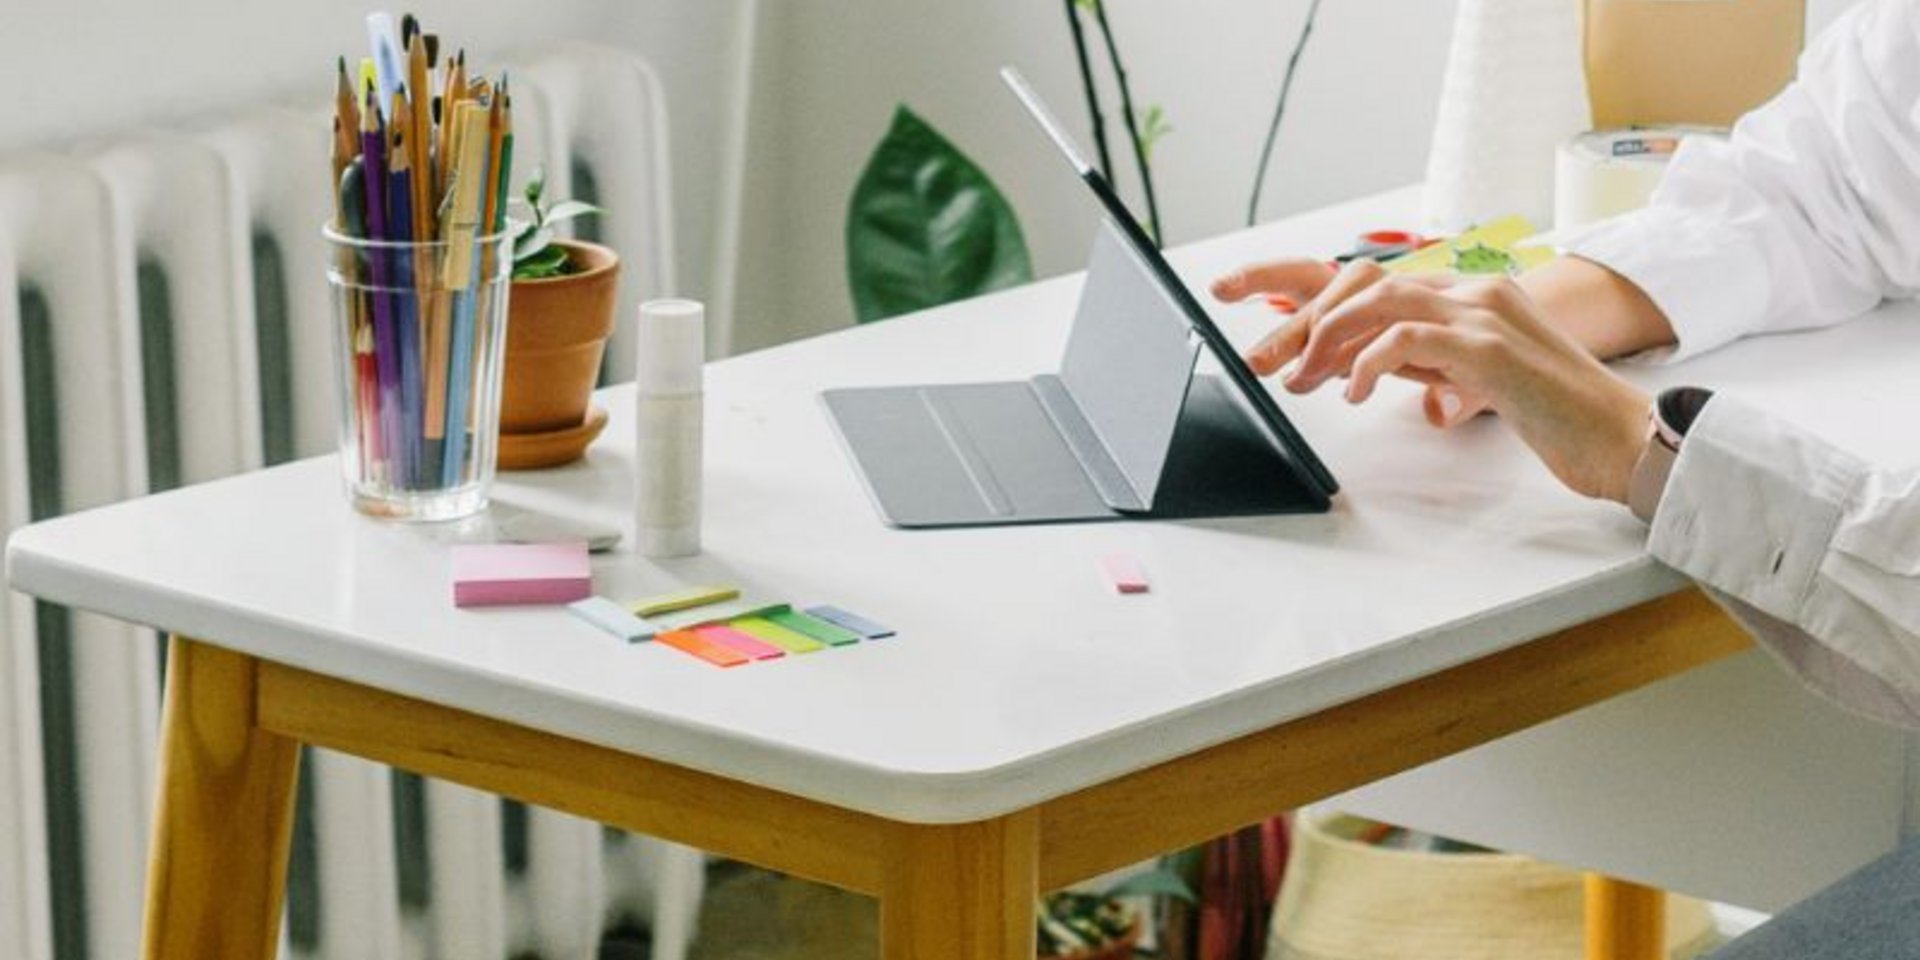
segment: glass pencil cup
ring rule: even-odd
[[[322,230],[330,248],[329,278],[340,452],[347,498],[358,511],[380,517],[424,521],[453,520],[485,508],[496,467],[500,393],[511,268],[510,232],[437,242],[372,241],[344,235],[329,226]]]

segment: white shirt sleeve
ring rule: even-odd
[[[1798,79],[1773,101],[1742,118],[1727,141],[1693,137],[1675,155],[1649,207],[1569,235],[1561,243],[1568,252],[1604,265],[1635,283],[1662,309],[1678,336],[1672,359],[1697,354],[1742,336],[1831,325],[1866,312],[1884,298],[1913,295],[1920,287],[1920,1],[1866,0],[1833,23],[1802,56]]]
[[[1920,729],[1920,472],[1885,472],[1807,433],[1721,394],[1708,404],[1689,430],[1652,523],[1649,550],[1657,558],[1702,583],[1774,654],[1806,683],[1843,706],[1884,722]]]

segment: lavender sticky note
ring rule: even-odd
[[[822,605],[809,608],[804,612],[811,616],[831,623],[856,633],[870,640],[891,637],[896,634],[893,629],[845,610],[832,606]]]
[[[558,544],[465,544],[452,547],[452,573],[454,604],[459,607],[528,604],[565,604],[592,596],[591,570],[586,543]]]

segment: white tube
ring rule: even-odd
[[[689,556],[700,551],[700,533],[703,439],[703,375],[705,352],[705,310],[701,303],[684,300],[655,300],[641,304],[637,334],[636,381],[637,407],[635,527],[636,548],[643,557],[658,558]]]

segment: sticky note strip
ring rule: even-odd
[[[556,544],[461,544],[453,546],[451,559],[454,603],[460,607],[523,604],[562,604],[586,598],[592,594],[592,576],[586,543]]]
[[[630,613],[621,605],[602,597],[593,596],[568,605],[568,610],[577,617],[623,640],[637,642],[651,639],[659,632],[656,626]]]
[[[687,630],[710,625],[721,625],[737,619],[763,616],[772,611],[788,608],[784,604],[769,605],[753,600],[743,600],[735,599],[707,606],[643,618],[653,626],[656,631],[675,630]]]
[[[777,659],[786,655],[784,650],[745,633],[726,626],[712,625],[693,628],[692,633],[704,640],[730,648],[755,660]]]
[[[1137,594],[1149,592],[1150,586],[1144,569],[1136,558],[1122,554],[1112,554],[1103,558],[1102,567],[1107,579],[1117,592],[1124,594]]]
[[[805,612],[810,616],[824,620],[856,633],[867,639],[878,639],[895,636],[895,630],[834,606],[821,605],[809,608]]]
[[[781,626],[765,618],[751,617],[730,621],[726,626],[778,647],[789,653],[798,654],[811,653],[825,648],[825,644],[805,634]]]
[[[748,663],[752,659],[745,654],[723,645],[715,643],[688,631],[667,631],[656,635],[655,640],[659,643],[682,651],[721,667],[732,667]]]
[[[649,617],[711,605],[735,599],[741,595],[739,589],[731,586],[703,586],[639,600],[631,605],[632,612],[639,617]]]
[[[767,613],[765,619],[789,630],[801,633],[832,646],[842,646],[856,643],[863,639],[863,635],[801,612],[786,609]]]

